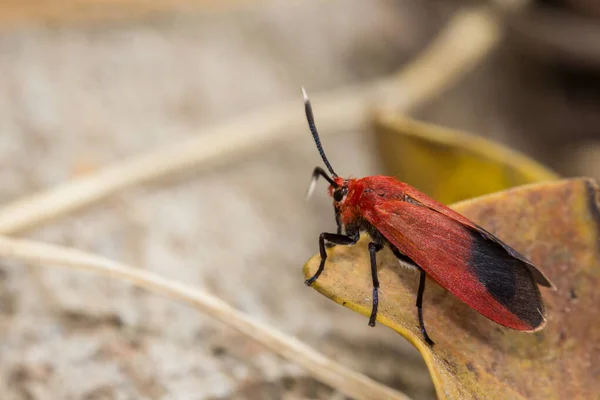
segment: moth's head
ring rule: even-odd
[[[334,184],[330,184],[328,190],[329,194],[334,200],[334,201],[338,203],[342,201],[348,192],[348,185],[347,180],[340,177],[334,177],[333,180]]]
[[[329,185],[329,194],[332,198],[338,221],[347,226],[360,217],[361,211],[359,206],[360,202],[360,198],[364,188],[359,179],[350,178],[346,179],[338,177],[334,179],[335,185]]]

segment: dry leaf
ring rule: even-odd
[[[457,204],[454,208],[492,232],[532,260],[557,286],[557,291],[541,289],[547,306],[548,322],[543,330],[533,334],[509,330],[483,317],[428,278],[424,300],[424,318],[429,333],[436,344],[432,349],[425,344],[419,331],[415,302],[419,273],[402,268],[389,250],[382,251],[378,259],[380,287],[379,322],[395,330],[417,347],[429,368],[440,399],[598,399],[600,392],[600,290],[600,230],[599,189],[591,179],[572,179],[520,187]],[[313,287],[329,298],[364,315],[369,315],[371,308],[371,280],[367,237],[353,247],[339,246],[330,249],[325,270]],[[312,276],[319,264],[319,256],[314,256],[305,266],[305,276]]]
[[[558,179],[557,175],[538,163],[517,152],[478,136],[414,120],[395,114],[379,114],[374,121],[374,127],[382,160],[389,173],[417,188],[439,201],[447,204],[525,184]]]

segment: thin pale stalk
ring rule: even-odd
[[[259,111],[197,133],[193,139],[161,147],[151,152],[135,156],[112,165],[94,174],[67,182],[50,189],[18,200],[0,209],[0,234],[19,233],[37,227],[50,220],[72,212],[99,201],[125,188],[191,169],[207,168],[220,163],[230,162],[240,155],[262,150],[269,145],[306,134],[306,124],[302,111],[302,100],[299,93],[298,100],[280,106]],[[319,106],[319,126],[322,134],[349,130],[367,122],[369,115],[369,106],[377,104],[377,109],[396,112],[407,112],[435,97],[470,71],[495,46],[499,38],[499,29],[488,8],[477,8],[457,13],[436,39],[423,51],[422,55],[408,65],[399,73],[385,79],[313,97],[313,103]]]
[[[172,299],[189,304],[206,314],[250,337],[284,358],[302,367],[316,379],[355,399],[375,399],[410,400],[407,396],[383,385],[359,373],[355,372],[317,352],[307,345],[296,339],[253,319],[249,316],[233,308],[218,298],[188,285],[167,279],[142,269],[130,267],[96,255],[69,248],[31,241],[0,237],[0,258],[35,264],[58,266],[64,266],[72,269],[87,270],[128,282],[153,292],[167,296]]]

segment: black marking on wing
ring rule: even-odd
[[[528,324],[534,329],[544,323],[544,307],[538,287],[528,264],[513,256],[498,242],[487,240],[484,236],[472,231],[471,256],[469,262],[477,278],[494,298],[520,319]]]
[[[493,242],[497,244],[502,248],[512,257],[522,262],[530,271],[533,277],[538,284],[545,287],[554,288],[554,285],[544,276],[542,272],[537,269],[527,258],[511,247],[489,232],[480,226],[476,225],[476,231],[484,238]]]
[[[525,257],[517,251],[489,232],[483,228],[471,221],[474,227],[467,227],[479,233],[482,237],[495,243],[502,247],[509,255],[525,264],[530,271],[537,283],[542,286],[555,289],[555,287],[535,265]],[[405,194],[405,201],[425,207],[440,214],[439,211],[427,206],[415,199]],[[452,217],[447,216],[448,218]]]

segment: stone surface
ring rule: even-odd
[[[384,75],[414,55],[441,24],[443,17],[414,2],[367,1],[299,2],[273,1],[225,15],[173,15],[147,22],[56,28],[26,27],[1,33],[0,47],[0,204],[109,165],[116,160],[195,135],[198,129],[283,100],[298,98],[298,113],[302,113],[299,85],[318,91]],[[302,265],[317,249],[317,234],[334,227],[330,204],[322,185],[308,204],[303,197],[313,167],[320,162],[309,135],[287,147],[276,147],[201,174],[190,174],[124,191],[101,203],[28,233],[29,237],[87,250],[196,285],[217,295],[235,307],[283,331],[301,338],[330,356],[420,399],[434,395],[423,362],[400,337],[383,327],[368,329],[365,319],[335,305],[303,285]],[[341,398],[338,394],[308,377],[304,371],[198,312],[122,283],[86,273],[0,263],[0,390],[3,399],[182,399]],[[360,175],[378,170],[369,139],[357,131],[327,138],[325,148],[340,171]]]

